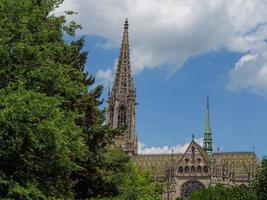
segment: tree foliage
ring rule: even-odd
[[[105,197],[93,198],[89,200],[105,200],[109,199],[114,200],[126,200],[124,199],[131,200],[161,200],[162,198],[163,186],[158,183],[156,183],[151,175],[150,171],[142,169],[136,166],[132,162],[128,162],[123,169],[119,169],[114,174],[114,170],[108,171],[109,175],[104,176],[108,178],[106,184],[116,185],[116,190],[118,193],[118,195],[110,195],[109,197]],[[116,156],[117,157],[122,157],[118,154],[122,154],[118,150],[114,158],[114,153],[107,155],[107,159],[112,163],[114,163],[113,159],[117,160]]]
[[[252,186],[255,193],[257,197],[257,200],[263,200],[267,199],[267,159],[266,157],[262,159],[261,166],[253,182]]]
[[[79,199],[94,198],[145,199],[156,199],[160,197],[160,191],[159,186],[153,183],[149,174],[140,170],[133,166],[128,155],[113,146],[114,139],[122,130],[111,130],[104,122],[104,111],[98,108],[103,103],[100,98],[102,91],[102,86],[94,86],[94,77],[85,71],[85,65],[87,57],[87,52],[83,50],[84,44],[84,38],[76,38],[75,30],[82,27],[74,22],[66,23],[65,16],[56,16],[51,13],[61,4],[63,0],[0,0],[0,137],[0,197],[14,199],[70,199],[75,198]],[[67,42],[63,37],[72,38]],[[66,14],[75,14],[70,11]]]
[[[83,156],[83,142],[79,136],[80,130],[74,123],[75,115],[65,115],[63,111],[58,107],[59,102],[55,99],[32,91],[27,91],[23,89],[18,89],[14,91],[10,91],[0,90],[0,108],[1,106],[0,119],[1,132],[0,136],[1,144],[0,150],[1,160],[0,165],[1,175],[7,180],[14,182],[10,187],[22,188],[34,184],[42,190],[46,194],[58,196],[63,193],[69,194],[70,182],[67,175],[73,170],[78,170],[79,166],[70,159],[70,155]],[[1,192],[2,195],[8,195],[9,188],[6,192]]]
[[[1,128],[0,133],[1,144],[0,149],[0,159],[1,193],[3,197],[25,196],[24,200],[31,197],[29,193],[34,192],[38,196],[72,197],[72,182],[69,176],[74,171],[80,170],[80,166],[75,163],[73,158],[82,158],[86,151],[85,145],[81,136],[83,130],[76,123],[81,114],[71,107],[74,98],[87,91],[84,82],[85,75],[81,66],[76,64],[84,54],[80,52],[79,56],[72,54],[74,48],[77,48],[76,42],[70,43],[65,42],[63,38],[65,23],[65,17],[56,17],[50,14],[62,1],[58,0],[1,0],[0,7],[0,84],[1,88],[0,97],[0,124]]]
[[[247,187],[242,185],[240,186],[230,187],[232,186],[215,185],[217,186],[201,189],[201,190],[191,194],[188,200],[204,200],[202,199],[209,200],[256,200],[255,194],[254,194],[252,190],[251,190]]]

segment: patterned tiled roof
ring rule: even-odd
[[[234,171],[236,177],[243,177],[248,176],[249,173],[254,173],[259,165],[259,161],[256,156],[255,152],[222,152],[218,153],[212,153],[212,157],[216,162],[218,164],[222,166],[227,166],[228,170]],[[168,167],[172,161],[176,167],[184,154],[150,154],[148,155],[137,155],[132,157],[133,162],[142,168],[151,170],[155,176],[164,176],[165,172],[167,165]]]
[[[184,154],[151,154],[149,155],[137,155],[132,157],[133,162],[142,168],[151,170],[154,175],[157,176],[164,176],[165,174],[166,167],[169,166],[172,161],[173,161],[174,166],[177,166],[179,162],[183,155]]]
[[[257,158],[255,153],[253,152],[221,152],[219,153],[213,153],[213,159],[217,162],[215,163],[219,163],[222,165],[227,166],[227,168],[234,172],[236,177],[239,177],[248,176],[248,174],[255,173],[255,172],[259,165],[259,161]]]

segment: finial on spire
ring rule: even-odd
[[[207,109],[209,109],[209,97],[207,97]]]
[[[192,137],[192,141],[194,141],[195,136],[193,132]]]
[[[128,29],[129,25],[128,22],[128,18],[126,18],[124,26],[124,29]]]

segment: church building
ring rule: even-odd
[[[123,134],[116,139],[116,145],[120,147],[130,155],[134,163],[144,169],[150,170],[153,175],[155,181],[161,183],[164,187],[164,194],[163,199],[170,200],[174,200],[178,197],[187,198],[189,194],[202,188],[214,185],[219,183],[225,185],[248,185],[252,180],[259,165],[259,160],[254,152],[214,152],[212,145],[212,132],[210,118],[210,111],[209,100],[207,97],[205,127],[203,133],[203,148],[194,139],[194,135],[185,153],[181,154],[163,154],[139,155],[136,131],[136,91],[131,72],[129,37],[128,33],[129,27],[127,18],[124,25],[124,31],[113,87],[108,97],[108,103],[107,122],[113,129],[124,125],[125,129]]]

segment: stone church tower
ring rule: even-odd
[[[129,47],[128,30],[129,26],[127,18],[124,25],[124,30],[122,42],[120,52],[119,58],[116,70],[115,78],[113,86],[111,93],[109,91],[108,104],[108,108],[107,123],[113,128],[121,127],[125,127],[124,133],[116,139],[116,145],[122,147],[122,149],[132,155],[136,155],[138,149],[137,142],[137,138],[135,129],[136,121],[136,113],[135,109],[136,103],[136,92],[131,72],[130,54]]]

